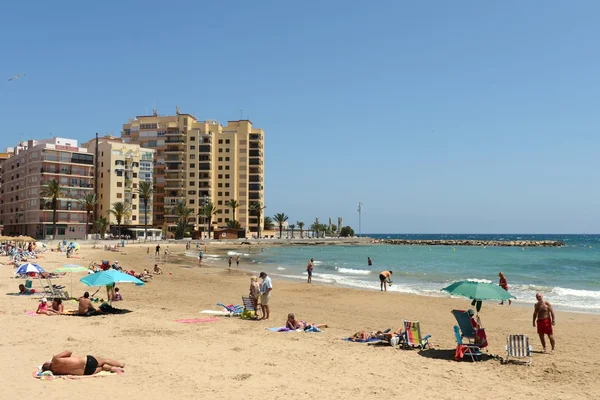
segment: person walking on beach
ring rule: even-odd
[[[508,283],[506,278],[502,272],[499,272],[499,286],[503,288],[506,291],[508,291],[509,287],[508,288]],[[509,298],[508,302],[510,306],[512,302]],[[500,305],[504,305],[504,301],[501,301]]]
[[[236,260],[236,264],[239,269],[240,260],[240,257],[241,256],[237,255]]]
[[[307,283],[312,283],[312,275],[314,267],[314,258],[311,258],[308,263],[306,270],[308,275],[308,278]]]
[[[546,348],[545,335],[547,335],[550,341],[552,354],[554,352],[555,346],[555,341],[553,335],[553,327],[555,324],[555,317],[553,309],[550,303],[544,300],[541,293],[537,293],[536,296],[537,302],[534,307],[533,320],[533,326],[536,327],[536,317],[537,319],[537,330],[545,353],[547,352]]]
[[[370,257],[366,257],[368,258],[368,266],[372,266],[372,261]]]
[[[228,264],[230,270],[232,262],[232,257],[230,256],[228,260]]]
[[[155,250],[155,257],[159,257],[160,255],[160,244],[157,244]]]
[[[271,278],[267,276],[266,272],[261,272],[259,276],[263,281],[260,286],[260,292],[261,294],[260,299],[262,315],[261,319],[269,319],[270,314],[269,305],[270,293],[273,289]]]
[[[199,265],[202,264],[203,257],[203,253],[204,254],[202,250],[200,249],[199,253],[198,254]]]
[[[380,287],[381,291],[387,291],[387,284],[392,284],[391,277],[393,273],[392,271],[382,271],[379,276],[380,282]]]

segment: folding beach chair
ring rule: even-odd
[[[506,354],[506,358],[504,362],[507,363],[509,362],[509,358],[526,358],[525,362],[530,366],[532,365],[532,347],[529,343],[529,339],[527,335],[518,334],[516,335],[509,335],[507,338],[507,345],[505,346]]]
[[[242,313],[244,309],[242,306],[238,305],[225,305],[221,303],[217,303],[217,306],[223,307],[226,311],[230,313],[229,316],[240,316]]]
[[[472,361],[479,361],[482,354],[480,347],[476,345],[472,344],[467,344],[463,343],[461,333],[459,327],[455,325],[454,328],[454,332],[457,343],[457,347],[456,351],[455,360],[460,360],[465,353],[470,356]]]
[[[482,349],[488,346],[486,334],[484,328],[474,328],[471,322],[471,317],[467,311],[461,310],[452,310],[451,312],[455,318],[457,322],[460,329],[461,337],[464,339],[468,339],[469,344],[476,344]],[[476,316],[477,326],[481,327],[481,322],[478,316]]]
[[[427,335],[423,337],[421,334],[420,325],[420,321],[411,321],[403,320],[404,330],[404,341],[400,344],[404,348],[413,348],[418,347],[423,350],[425,347],[429,347],[428,339],[432,336],[431,335]]]
[[[256,308],[254,302],[254,300],[250,297],[248,297],[242,296],[242,300],[244,308],[244,309],[241,315],[242,319],[251,319],[256,318]]]

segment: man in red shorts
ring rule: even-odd
[[[544,300],[541,293],[537,293],[536,296],[537,302],[534,307],[533,320],[533,326],[536,327],[536,318],[537,320],[537,330],[545,353],[546,351],[546,344],[544,335],[548,335],[553,353],[554,352],[555,346],[555,341],[553,335],[553,327],[555,324],[555,317],[554,312],[550,303]]]

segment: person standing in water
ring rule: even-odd
[[[509,286],[508,288],[508,283],[506,278],[502,272],[499,272],[499,286],[503,288],[504,290],[508,292]],[[508,302],[510,306],[512,302],[509,298]],[[500,305],[503,305],[505,301],[501,301]]]
[[[236,260],[236,264],[239,269],[240,260],[240,257],[241,256],[237,255]]]
[[[387,291],[387,284],[392,284],[391,277],[393,273],[392,271],[382,271],[379,276],[380,281],[380,285],[381,291]]]
[[[307,284],[308,283],[312,283],[312,275],[314,267],[314,258],[311,258],[309,261],[307,266],[306,269],[308,276]]]
[[[228,260],[228,266],[230,270],[232,262],[232,257],[230,256]]]
[[[368,266],[372,266],[372,261],[370,257],[367,257],[368,261]]]

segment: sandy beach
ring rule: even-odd
[[[543,354],[532,320],[532,309],[485,302],[480,315],[488,336],[490,354],[503,356],[506,336],[512,333],[527,333],[534,347],[533,366],[503,365],[495,358],[480,362],[453,361],[455,344],[452,328],[456,323],[449,310],[468,308],[469,300],[426,297],[285,281],[273,277],[274,288],[270,302],[271,320],[251,321],[225,317],[213,322],[186,324],[173,322],[177,319],[209,317],[198,313],[205,309],[218,309],[216,302],[239,304],[248,291],[250,272],[227,270],[226,265],[200,268],[193,258],[183,258],[184,245],[171,244],[169,261],[158,263],[165,273],[143,287],[119,284],[124,301],[113,305],[133,311],[127,314],[91,317],[57,316],[27,316],[26,311],[36,311],[38,296],[13,296],[21,280],[14,279],[13,267],[0,266],[0,319],[4,328],[0,351],[3,399],[37,398],[52,399],[100,397],[125,399],[194,398],[227,399],[325,398],[330,399],[363,398],[511,399],[532,398],[559,399],[600,397],[600,386],[596,382],[600,368],[600,315],[558,312],[555,333],[557,348],[554,355]],[[31,377],[37,366],[66,348],[79,355],[92,354],[116,359],[126,364],[124,375],[72,380],[41,381]],[[340,339],[358,331],[400,327],[402,319],[420,320],[424,333],[430,333],[434,349],[421,351],[346,342]],[[37,262],[49,272],[66,263],[85,265],[102,259],[117,260],[126,268],[138,271],[154,266],[154,256],[145,254],[149,245],[128,245],[121,254],[93,249],[85,244],[77,254],[81,259],[67,259],[64,254],[45,252]],[[264,328],[284,325],[289,311],[304,321],[330,324],[322,333],[277,333]],[[73,295],[80,296],[87,288],[78,281],[82,274],[75,274]],[[54,281],[70,288],[70,276]],[[67,310],[76,309],[76,302],[64,302]],[[97,296],[106,296],[103,288]]]

